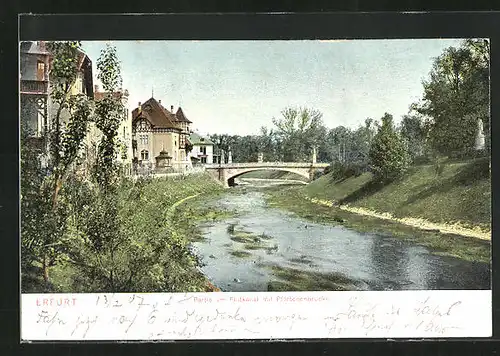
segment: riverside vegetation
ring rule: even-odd
[[[28,120],[31,116],[21,113],[21,288],[23,292],[175,292],[214,290],[198,269],[198,262],[189,249],[186,234],[192,228],[191,221],[207,218],[214,219],[214,211],[198,211],[190,215],[184,210],[184,225],[174,219],[178,207],[187,199],[195,199],[222,190],[220,184],[201,174],[168,179],[133,179],[122,175],[123,169],[117,159],[119,152],[117,130],[123,117],[124,107],[119,95],[122,89],[121,69],[115,48],[108,44],[97,60],[97,77],[106,91],[103,99],[96,101],[83,94],[72,94],[78,74],[78,66],[82,45],[79,41],[46,43],[53,57],[49,76],[54,109],[51,113],[43,140],[48,147],[40,149],[34,141]],[[84,140],[91,124],[101,132],[96,157],[85,154]]]
[[[338,224],[360,231],[388,234],[409,241],[436,249],[439,254],[457,257],[465,260],[490,263],[491,244],[488,238],[484,239],[462,235],[457,227],[474,232],[478,235],[491,236],[490,200],[491,196],[491,181],[489,171],[489,157],[480,159],[459,161],[451,160],[443,162],[442,172],[438,175],[433,165],[416,165],[397,180],[387,184],[382,184],[369,172],[347,178],[337,178],[334,173],[328,173],[306,186],[293,187],[286,189],[267,189],[269,205],[290,210],[302,217],[323,223]],[[389,213],[395,218],[419,218],[423,221],[448,226],[457,233],[443,233],[438,229],[426,229],[425,223],[412,225],[402,223],[393,219],[382,219],[378,217],[353,213],[357,208],[380,213]],[[350,212],[345,206],[353,208]]]
[[[76,177],[72,177],[63,194],[68,198],[68,204],[71,208],[68,216],[69,226],[65,235],[66,253],[56,265],[51,268],[50,282],[45,284],[41,277],[40,264],[34,263],[23,275],[23,292],[38,292],[48,291],[59,292],[99,292],[112,291],[163,292],[208,291],[207,281],[197,268],[199,264],[195,256],[191,254],[188,245],[191,240],[198,238],[197,225],[204,222],[210,223],[218,219],[230,216],[231,212],[211,209],[190,209],[188,204],[211,197],[223,191],[222,185],[203,174],[174,178],[149,179],[145,178],[135,181],[125,178],[121,179],[118,189],[118,202],[117,227],[121,235],[127,238],[115,249],[113,259],[105,254],[94,255],[82,240],[86,239],[84,226],[96,222],[94,215],[100,213],[88,210],[87,214],[79,214],[78,206],[88,209],[100,199],[92,192],[87,185]],[[105,277],[106,272],[114,274],[115,286],[122,286],[116,290],[110,290]],[[95,264],[94,275],[87,269]],[[84,260],[77,256],[86,256]]]
[[[356,130],[340,126],[329,130],[323,125],[321,113],[313,108],[284,108],[281,119],[273,119],[274,129],[262,128],[260,135],[240,137],[216,134],[212,139],[225,152],[231,146],[234,162],[255,161],[260,151],[266,161],[309,161],[311,152],[316,148],[318,161],[332,163],[325,175],[306,186],[266,189],[269,204],[286,209],[311,220],[344,226],[356,230],[387,234],[433,248],[437,253],[471,261],[490,263],[490,241],[459,235],[465,228],[480,236],[489,235],[491,215],[489,84],[489,42],[481,40],[466,40],[459,48],[447,48],[435,61],[429,79],[423,82],[424,95],[421,101],[411,105],[409,111],[397,125],[388,112],[379,121],[369,118]],[[21,256],[22,290],[26,292],[137,292],[200,291],[209,289],[206,278],[199,271],[199,262],[189,249],[189,243],[201,240],[199,227],[234,213],[205,207],[202,199],[222,191],[221,185],[205,176],[189,176],[176,179],[134,181],[119,175],[116,143],[117,129],[124,110],[121,101],[112,95],[121,89],[120,65],[114,47],[108,46],[97,61],[97,75],[107,94],[103,100],[95,102],[84,95],[70,96],[77,74],[79,42],[58,42],[47,45],[54,55],[50,81],[57,114],[50,118],[51,126],[46,138],[49,146],[46,168],[40,165],[40,154],[30,146],[25,124],[21,115]],[[83,138],[92,122],[102,134],[96,161],[85,163],[91,167],[89,174],[79,174]],[[272,248],[264,237],[254,236],[234,228],[230,241],[240,244],[232,255],[246,260],[252,250]],[[328,283],[317,275],[298,270],[282,270],[274,268],[273,273],[294,280],[293,288],[325,288]],[[400,223],[415,218],[449,227],[456,234]],[[474,142],[483,126],[485,146],[478,151]],[[375,213],[388,214],[403,221],[380,219]],[[268,178],[292,178],[288,173],[272,173]],[[335,284],[345,284],[342,277],[325,278]],[[293,285],[272,285],[271,290],[284,290]],[[69,117],[64,124],[61,116],[64,111]]]

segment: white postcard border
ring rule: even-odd
[[[375,291],[353,292],[281,292],[167,293],[67,294],[21,294],[21,342],[38,341],[74,341],[149,340],[153,341],[170,340],[217,340],[357,338],[409,338],[492,337],[492,302],[491,290],[442,290],[438,291]]]

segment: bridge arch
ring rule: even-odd
[[[305,178],[308,180],[310,179],[310,173],[309,169],[299,168],[274,167],[255,167],[243,168],[232,170],[226,173],[224,179],[226,184],[230,186],[234,184],[234,179],[243,175],[250,172],[259,171],[281,171],[293,173]]]

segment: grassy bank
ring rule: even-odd
[[[119,208],[118,217],[120,233],[128,237],[126,246],[120,246],[120,259],[113,262],[117,271],[134,276],[133,292],[172,292],[207,291],[207,280],[197,269],[198,261],[189,253],[188,246],[189,241],[197,232],[194,227],[195,223],[203,220],[210,221],[228,215],[228,213],[210,209],[198,209],[194,212],[184,207],[190,202],[216,195],[224,190],[222,185],[205,175],[194,175],[185,177],[165,178],[135,182],[124,181],[119,185],[118,204]],[[62,260],[50,269],[50,286],[45,286],[41,279],[40,266],[34,266],[31,273],[23,275],[23,289],[27,292],[51,291],[56,292],[101,292],[95,284],[81,276],[78,266],[63,256]],[[68,246],[69,251],[77,245],[78,236],[75,232],[72,240],[75,245]]]
[[[389,235],[431,248],[437,254],[451,256],[470,261],[490,263],[490,242],[470,237],[466,237],[456,234],[444,234],[439,231],[426,230],[394,221],[353,213],[334,206],[328,206],[311,202],[312,198],[332,201],[383,212],[388,212],[397,216],[419,217],[431,221],[450,223],[455,222],[485,228],[489,225],[489,199],[490,189],[489,180],[484,173],[484,161],[467,162],[446,165],[442,175],[438,178],[432,170],[433,166],[421,166],[416,168],[400,181],[374,189],[371,174],[366,174],[341,181],[333,181],[329,175],[324,176],[305,187],[277,188],[266,190],[269,194],[268,201],[270,205],[289,210],[304,218],[317,222],[345,226],[361,232],[368,232]],[[470,212],[459,205],[467,201]]]
[[[383,185],[377,184],[370,173],[342,180],[333,179],[331,173],[321,177],[304,188],[304,193],[309,197],[336,202],[354,207],[361,208],[383,213],[388,213],[398,218],[408,217],[419,218],[432,222],[446,224],[459,224],[467,227],[490,230],[491,218],[491,183],[488,159],[478,159],[473,161],[451,162],[445,162],[441,174],[437,176],[435,166],[431,165],[414,166],[410,172],[401,179],[391,184]]]

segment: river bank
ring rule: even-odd
[[[406,242],[410,242],[436,250],[435,254],[459,258],[468,261],[490,263],[491,257],[491,245],[489,241],[472,236],[468,237],[439,229],[431,229],[431,225],[425,227],[414,222],[405,224],[400,220],[377,214],[367,213],[358,208],[332,206],[332,201],[323,201],[309,197],[301,187],[291,187],[284,189],[266,188],[268,206],[284,209],[311,221],[335,225],[339,225],[362,232],[369,232],[393,236]]]
[[[420,218],[398,218],[389,213],[383,213],[359,207],[355,207],[347,205],[337,205],[336,208],[345,211],[360,215],[378,218],[378,219],[387,220],[418,228],[424,230],[429,230],[442,233],[459,235],[465,237],[469,237],[491,241],[491,231],[483,229],[480,227],[470,228],[459,223],[449,224],[431,222]],[[328,207],[335,206],[336,202],[307,197],[305,199],[313,203]]]
[[[489,251],[484,241],[453,249],[457,243],[450,235],[436,234],[428,230],[426,235],[418,235],[415,228],[341,211],[331,215],[332,208],[319,205],[298,197],[299,186],[292,186],[277,182],[269,183],[276,186],[266,187],[263,181],[254,181],[253,185],[238,186],[227,190],[213,199],[199,200],[192,199],[179,207],[197,210],[207,208],[238,212],[233,216],[199,224],[196,231],[197,237],[192,239],[193,253],[199,257],[201,269],[210,281],[223,291],[239,292],[252,291],[371,290],[445,289],[488,289],[490,276]],[[277,204],[276,195],[283,205]]]
[[[222,185],[205,174],[198,174],[189,176],[152,178],[136,180],[123,180],[117,190],[118,209],[116,231],[125,238],[115,251],[119,258],[100,263],[105,266],[112,266],[121,274],[117,277],[130,276],[130,287],[122,286],[120,292],[197,292],[217,290],[199,270],[199,263],[189,250],[189,236],[194,233],[194,227],[198,222],[213,221],[228,217],[229,213],[214,209],[198,209],[194,212],[181,209],[192,200],[201,200],[216,196],[224,192]],[[72,250],[79,248],[84,238],[78,231],[77,226],[69,225],[66,240],[68,254],[62,255],[59,261],[50,270],[50,280],[47,284],[41,279],[40,266],[34,264],[32,270],[25,272],[22,277],[22,292],[94,293],[111,291],[102,287],[99,280],[92,280],[81,273],[81,267],[72,260]],[[69,223],[73,224],[75,217],[69,215]],[[93,262],[94,255],[89,253],[89,261]]]

